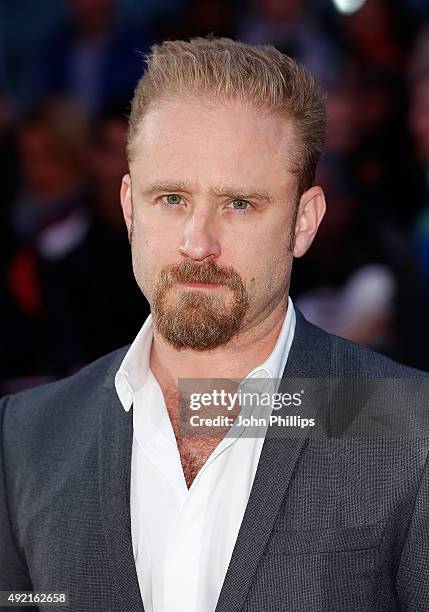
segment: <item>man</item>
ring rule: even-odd
[[[132,344],[99,359],[69,378],[2,400],[2,432],[0,590],[67,593],[69,609],[79,611],[201,612],[343,610],[429,610],[429,564],[428,473],[424,468],[428,453],[428,437],[408,424],[408,416],[418,425],[426,416],[422,390],[424,375],[312,326],[294,308],[288,294],[293,257],[301,257],[311,245],[326,209],[323,191],[312,183],[324,136],[324,99],[312,77],[300,66],[271,47],[254,47],[224,39],[198,39],[155,45],[134,96],[128,134],[129,174],[122,179],[121,202],[131,244],[134,274],[153,312]],[[309,383],[294,394],[298,406],[308,393],[305,409],[313,414],[320,436],[261,425],[262,435],[221,435],[211,428],[205,436],[183,434],[183,381],[236,380],[276,391],[279,377],[282,390],[295,379]],[[399,387],[380,386],[390,392],[388,406],[367,410],[369,398],[381,387],[368,388],[365,381],[371,376],[380,381],[402,381]],[[367,425],[386,435],[345,436],[364,411]],[[340,379],[333,396],[344,396],[353,409],[350,413],[341,409],[344,402],[325,403],[327,382]],[[360,382],[352,396],[342,379]],[[398,425],[413,435],[392,437]],[[391,408],[398,396],[409,404],[400,403],[397,415]],[[237,395],[231,405],[237,411]]]

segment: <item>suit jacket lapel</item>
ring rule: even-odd
[[[99,484],[101,511],[106,545],[110,556],[113,579],[121,612],[144,612],[133,553],[131,530],[130,505],[130,489],[131,459],[133,432],[133,408],[126,413],[117,395],[114,385],[114,375],[126,351],[115,362],[109,372],[106,383],[102,388],[100,406],[99,449]]]
[[[295,438],[279,438],[266,435],[252,489],[215,612],[237,612],[242,609],[247,594],[284,498],[297,461],[306,441],[305,434]],[[283,379],[300,378],[316,378],[320,380],[329,375],[330,353],[330,344],[329,337],[317,328],[307,322],[296,308],[296,328]]]

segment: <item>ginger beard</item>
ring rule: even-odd
[[[167,266],[161,269],[153,292],[152,311],[155,328],[167,342],[177,349],[208,350],[227,343],[239,330],[249,306],[248,294],[240,275],[231,267],[223,268],[219,267],[209,258],[201,264],[187,259],[183,263],[173,266]],[[224,288],[218,293],[213,295],[205,291],[188,289],[180,286],[180,283],[221,284],[230,290],[226,298]]]

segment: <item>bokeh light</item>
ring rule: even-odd
[[[336,9],[340,12],[346,14],[350,14],[360,9],[364,4],[366,0],[333,0]]]

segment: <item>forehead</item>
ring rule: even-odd
[[[295,149],[295,131],[291,121],[262,112],[249,104],[236,101],[216,105],[215,101],[197,99],[189,97],[162,101],[147,112],[141,123],[133,145],[133,159],[130,169],[142,177],[150,175],[150,180],[163,180],[166,174],[173,174],[169,179],[188,181],[193,183],[224,182],[240,180],[280,188],[295,178],[288,169],[288,162]]]

